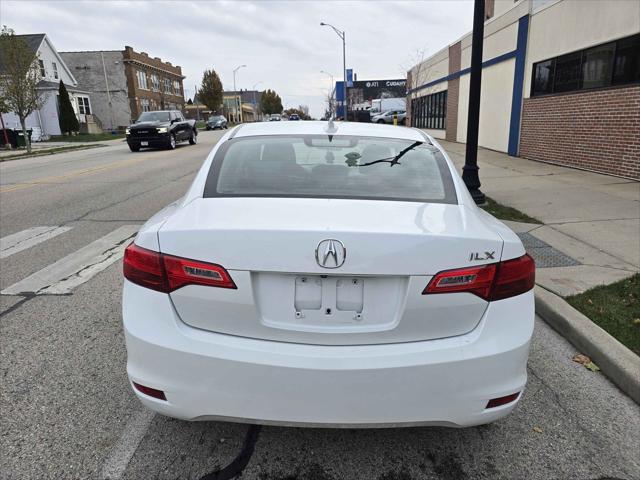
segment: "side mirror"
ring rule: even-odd
[[[170,124],[173,124],[178,121],[178,119],[174,119],[176,118],[170,120]]]

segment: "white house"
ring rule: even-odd
[[[42,92],[43,98],[42,107],[27,118],[27,128],[33,128],[35,133],[39,129],[43,136],[61,134],[58,118],[59,111],[58,97],[59,83],[62,79],[68,92],[73,107],[81,126],[81,131],[95,131],[96,128],[92,114],[90,96],[88,92],[78,89],[76,80],[46,34],[17,35],[25,41],[31,51],[37,58],[40,70],[41,80],[38,85],[38,90]],[[14,113],[1,113],[6,128],[20,129],[19,117]]]

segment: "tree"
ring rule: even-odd
[[[274,91],[268,89],[262,94],[261,101],[261,109],[264,114],[280,114],[283,110],[282,101],[279,95]]]
[[[26,143],[27,151],[31,154],[31,146],[26,127],[26,119],[31,113],[40,108],[44,100],[44,96],[37,88],[40,78],[40,74],[37,55],[32,52],[25,41],[15,34],[13,30],[4,26],[0,33],[0,64],[2,68],[0,75],[0,102],[6,106],[6,110],[14,113],[18,116]]]
[[[61,132],[71,135],[72,132],[77,132],[79,129],[79,124],[68,94],[67,90],[62,80],[60,80],[59,89],[59,95],[58,99],[59,105],[59,123]]]
[[[203,78],[200,89],[197,93],[200,102],[207,106],[213,113],[219,110],[223,99],[223,89],[222,84],[218,75],[214,70],[205,70],[203,74]]]
[[[193,102],[191,98],[189,98],[187,102],[188,105],[193,105]]]

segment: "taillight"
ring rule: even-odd
[[[132,243],[125,249],[123,267],[124,276],[130,281],[144,287],[154,290],[167,293],[169,292],[168,283],[164,269],[161,254],[138,246]]]
[[[535,282],[535,265],[533,259],[526,253],[524,256],[511,260],[475,267],[450,270],[440,272],[434,276],[424,290],[423,294],[462,292],[472,293],[488,301],[500,300],[524,293],[532,289]]]
[[[219,265],[196,261],[168,255],[163,255],[165,269],[167,274],[170,290],[172,291],[187,285],[191,284],[233,289],[237,288],[226,269]]]
[[[169,293],[189,284],[235,289],[237,288],[229,274],[223,266],[168,255],[142,248],[132,243],[125,249],[123,274],[128,280],[141,286],[165,293]]]

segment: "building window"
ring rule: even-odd
[[[89,99],[90,98],[86,97],[79,96],[78,98],[77,96],[78,105],[78,109],[80,114],[91,115],[91,110],[90,106]]]
[[[141,103],[140,101],[142,111],[145,112],[151,111],[150,110],[150,103],[148,99],[141,99]]]
[[[45,79],[46,74],[44,62],[43,60],[39,59],[38,61],[41,78]]]
[[[574,91],[640,82],[640,34],[564,55],[533,64],[531,96]]]
[[[164,80],[164,89],[165,93],[169,93],[170,94],[172,93],[171,88],[171,80],[166,78]]]
[[[137,70],[137,75],[138,87],[141,89],[148,90],[147,79],[146,72],[145,72],[141,70]]]
[[[181,86],[179,81],[174,81],[173,83],[175,96],[176,95],[180,95],[182,94],[181,90]]]
[[[59,78],[58,74],[57,65],[55,62],[52,62],[52,66],[54,78],[57,79]]]
[[[412,99],[411,108],[411,125],[418,128],[437,129],[446,129],[446,114],[447,90],[429,95]]]
[[[160,89],[160,80],[157,74],[153,74],[151,75],[152,85],[152,90],[157,91],[161,90]]]
[[[616,42],[616,51],[613,72],[613,77],[612,84],[617,85],[628,83],[640,82],[640,34],[635,36],[623,39]]]

